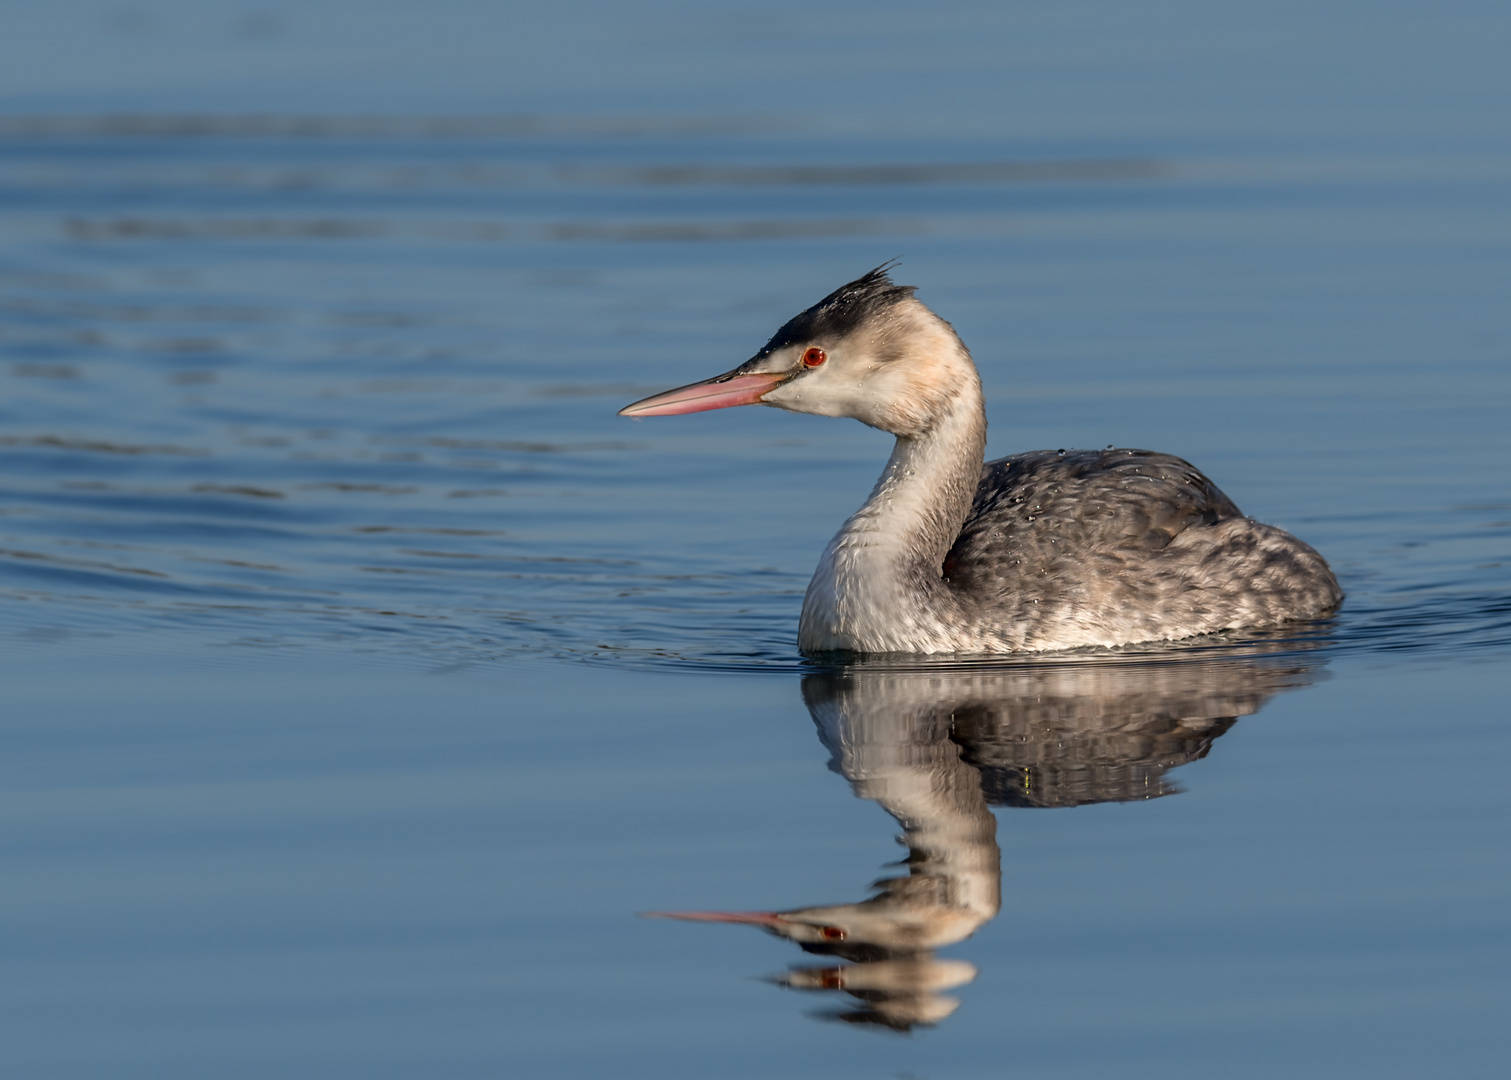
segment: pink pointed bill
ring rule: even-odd
[[[781,926],[786,921],[774,912],[717,912],[695,911],[692,912],[644,912],[644,917],[675,919],[685,921],[696,921],[767,926]]]
[[[620,410],[618,415],[633,417],[679,415],[736,406],[760,403],[764,395],[786,381],[791,375],[779,372],[741,375],[712,379],[675,389],[643,399]]]

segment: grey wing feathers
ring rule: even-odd
[[[1202,473],[1180,458],[1148,451],[1119,449],[1106,451],[1030,452],[987,463],[970,513],[942,568],[951,591],[1023,648],[1066,631],[1072,624],[1088,641],[1152,639],[1316,617],[1334,608],[1343,596],[1325,562],[1310,547],[1279,529],[1250,520]]]
[[[1145,552],[1163,549],[1188,526],[1244,516],[1237,506],[1195,467],[1175,456],[1142,450],[1038,451],[987,462],[969,515],[946,563],[968,568],[1010,557],[1056,557],[1112,548]]]

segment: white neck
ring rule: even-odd
[[[868,501],[845,524],[826,549],[806,593],[799,631],[799,648],[805,652],[846,650],[861,652],[929,652],[953,650],[951,637],[961,622],[954,612],[956,601],[941,578],[943,559],[960,532],[980,481],[986,425],[978,377],[962,345],[963,377],[953,380],[951,397],[943,403],[936,420],[919,435],[899,436],[891,456]]]
[[[804,682],[804,696],[832,756],[831,766],[850,781],[857,796],[876,801],[904,827],[903,841],[909,849],[908,875],[877,882],[883,894],[855,907],[885,910],[890,918],[916,930],[915,946],[933,947],[961,940],[997,914],[1000,906],[1001,858],[996,839],[996,821],[985,799],[980,771],[962,759],[962,749],[950,737],[953,714],[936,680],[853,669],[844,677],[818,676]]]

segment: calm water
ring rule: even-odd
[[[1322,17],[1303,6],[1227,16],[1183,5],[911,9],[646,7],[635,14],[324,3],[285,12],[226,4],[0,8],[0,721],[0,903],[8,1057],[24,1076],[1350,1076],[1504,1076],[1511,959],[1507,697],[1511,634],[1511,322],[1511,82],[1502,71],[1511,15],[1471,3]],[[993,455],[1040,447],[1146,446],[1190,457],[1250,514],[1294,530],[1330,558],[1350,597],[1335,620],[1299,631],[1108,655],[826,670],[803,663],[792,644],[803,589],[821,546],[870,488],[889,440],[860,426],[754,408],[636,424],[613,415],[628,400],[734,367],[789,315],[892,256],[974,350],[988,391]],[[768,911],[861,903],[938,927],[926,898],[943,889],[977,895],[977,918],[938,949],[886,953],[859,933],[807,955],[755,928],[636,918],[657,911]]]

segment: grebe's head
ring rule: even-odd
[[[911,436],[927,432],[952,405],[966,385],[979,386],[969,355],[950,326],[913,297],[914,288],[891,282],[888,263],[845,285],[784,324],[751,360],[720,376],[646,398],[620,410],[620,415],[638,417],[681,414],[749,404],[763,404],[798,412],[855,419],[893,434]]]
[[[920,878],[901,878],[879,883],[885,889],[881,894],[861,902],[805,908],[779,912],[721,912],[717,911],[647,912],[646,916],[690,921],[752,925],[798,944],[807,952],[859,960],[911,955],[958,942],[972,935],[991,915],[975,909],[942,903],[931,896],[917,896]]]
[[[796,967],[771,981],[796,989],[815,991],[842,991],[860,999],[864,1006],[856,1011],[820,1014],[822,1018],[881,1025],[903,1031],[940,1022],[954,1012],[961,1002],[941,992],[972,982],[978,974],[974,965],[958,960],[939,960],[932,951],[936,946],[962,940],[981,922],[965,919],[957,912],[944,913],[944,927],[932,926],[924,911],[911,918],[900,912],[870,911],[874,902],[782,912],[698,912],[652,913],[648,915],[691,921],[753,925],[798,944],[806,952],[843,960],[820,967]]]

